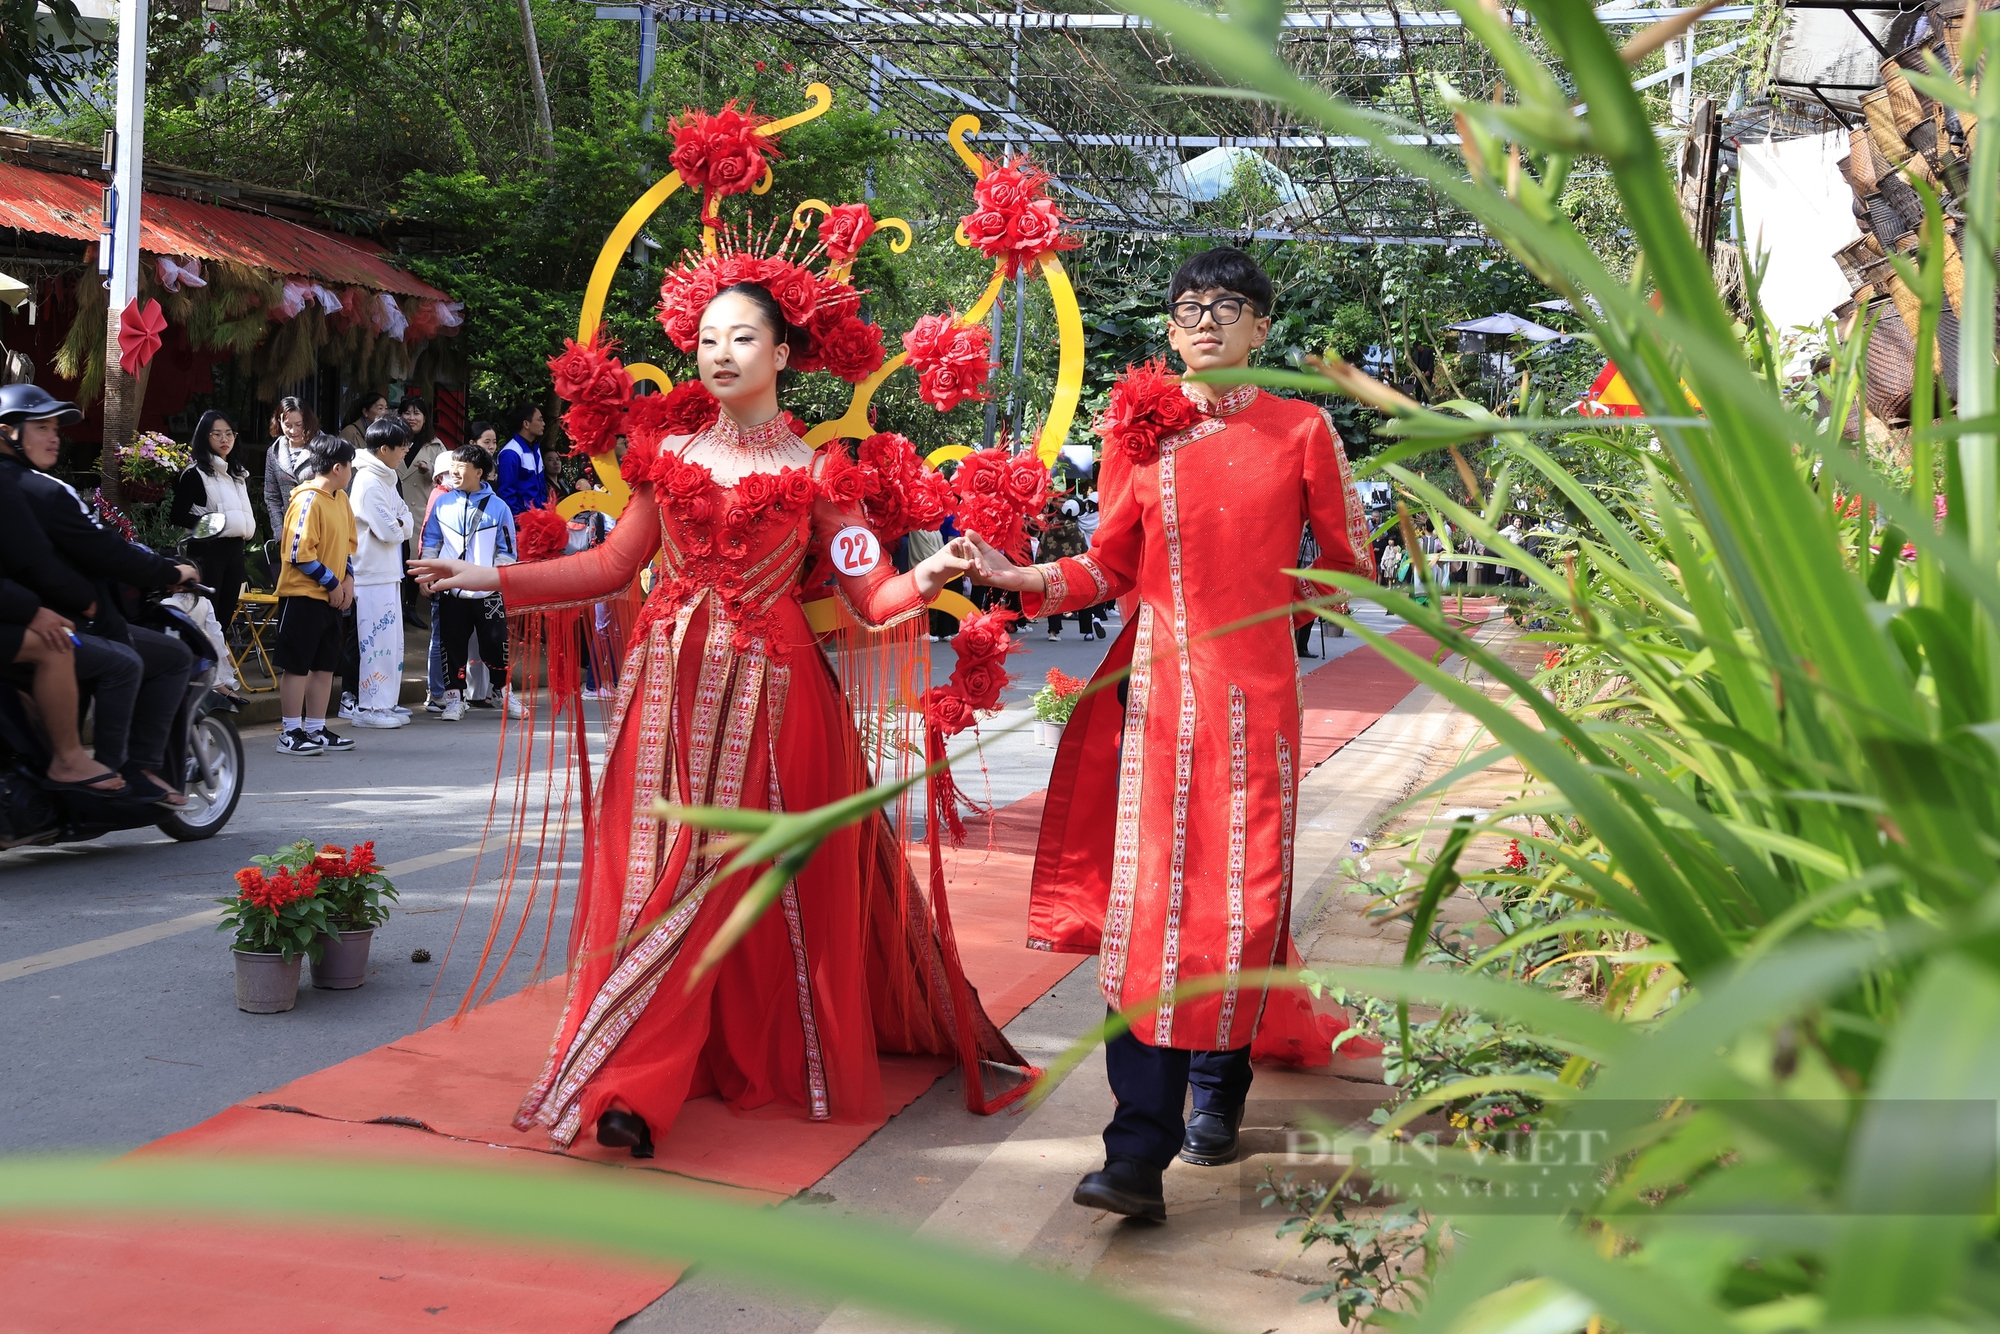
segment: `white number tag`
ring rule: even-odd
[[[879,541],[870,529],[859,526],[849,526],[838,531],[832,539],[830,549],[833,562],[839,572],[850,577],[866,575],[875,569],[880,560],[881,550]]]

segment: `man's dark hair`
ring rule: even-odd
[[[468,443],[453,451],[453,458],[459,462],[469,464],[480,469],[482,481],[490,480],[495,465],[493,455],[481,446]]]
[[[408,444],[410,436],[408,429],[394,414],[369,423],[364,432],[364,438],[368,449],[372,451]]]
[[[322,435],[311,440],[305,447],[306,458],[298,473],[301,479],[328,476],[336,467],[353,464],[354,449],[351,443],[342,437]]]
[[[1170,305],[1186,293],[1217,289],[1233,292],[1249,299],[1255,305],[1258,316],[1269,316],[1273,311],[1274,289],[1269,277],[1250,255],[1234,247],[1217,247],[1194,255],[1182,264],[1171,280],[1168,295]]]
[[[528,402],[519,405],[508,412],[502,419],[504,437],[509,438],[519,435],[522,426],[541,409],[540,403]]]

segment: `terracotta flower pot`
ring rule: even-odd
[[[238,1008],[245,1012],[263,1014],[284,1012],[294,1008],[299,984],[301,956],[286,960],[280,953],[262,953],[234,950],[236,969],[236,997]]]
[[[321,958],[311,964],[311,985],[317,989],[355,989],[364,984],[373,929],[343,931],[332,934],[325,939]]]

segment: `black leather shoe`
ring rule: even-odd
[[[1082,1206],[1163,1222],[1166,1217],[1162,1186],[1162,1170],[1134,1159],[1114,1157],[1108,1159],[1104,1169],[1087,1174],[1075,1189],[1073,1201]]]
[[[648,1124],[637,1114],[625,1111],[613,1110],[601,1114],[597,1122],[596,1135],[597,1142],[604,1147],[628,1147],[634,1159],[650,1159],[654,1157],[654,1148]]]
[[[1238,1129],[1243,1110],[1239,1107],[1234,1113],[1226,1116],[1221,1113],[1197,1110],[1190,1115],[1185,1128],[1183,1146],[1178,1156],[1181,1161],[1198,1166],[1218,1166],[1232,1162],[1239,1156]]]

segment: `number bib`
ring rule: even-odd
[[[837,531],[830,543],[830,554],[834,565],[840,573],[852,577],[865,575],[873,571],[880,561],[881,549],[879,541],[870,529],[860,526],[850,526]]]

